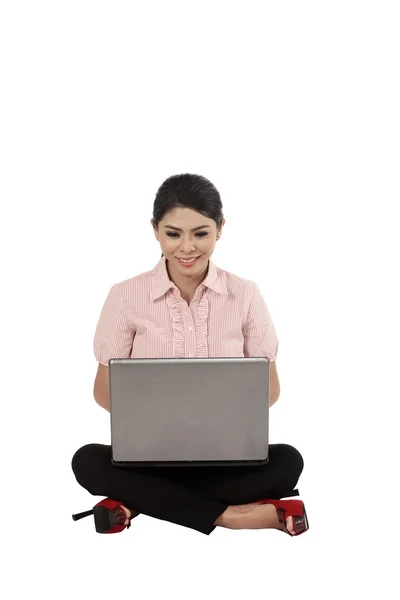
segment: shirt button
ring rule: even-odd
[[[187,328],[190,330],[188,331],[192,331],[192,327]]]
[[[190,352],[189,357],[193,357],[193,354],[191,353]]]

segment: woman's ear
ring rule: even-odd
[[[154,232],[155,238],[156,236],[157,241],[159,241],[158,232],[158,230],[154,225],[153,219],[151,219],[150,222],[152,226]]]

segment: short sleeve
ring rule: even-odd
[[[97,361],[107,366],[111,358],[129,358],[131,355],[132,346],[135,333],[127,317],[123,303],[119,284],[114,284],[110,290],[103,306],[96,329],[93,344],[94,353]]]
[[[265,302],[258,286],[254,283],[254,290],[249,309],[246,322],[243,329],[244,343],[244,357],[267,357],[272,363],[276,359],[279,343],[274,325],[268,308]]]

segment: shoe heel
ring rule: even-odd
[[[72,517],[74,521],[80,520],[81,519],[85,517],[93,514],[93,510],[90,510],[76,514],[73,514]]]

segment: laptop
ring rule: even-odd
[[[260,465],[268,463],[269,401],[269,380],[270,364],[268,358],[230,358],[169,358],[165,359],[129,358],[109,360],[110,391],[111,463],[117,466],[139,467],[226,466]]]

